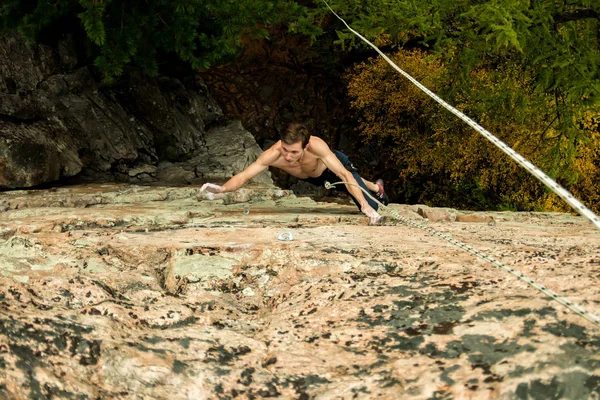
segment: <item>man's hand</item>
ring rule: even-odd
[[[369,225],[376,225],[382,218],[382,216],[376,212],[373,208],[367,205],[363,207],[361,211],[368,217],[369,217]]]
[[[223,187],[215,184],[210,183],[206,183],[201,187],[200,192],[206,191],[205,190],[211,193],[220,193],[223,191]]]

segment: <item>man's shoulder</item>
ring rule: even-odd
[[[324,140],[317,136],[313,135],[311,135],[309,139],[309,143],[321,143],[326,144],[326,142]]]
[[[321,156],[327,155],[327,154],[331,153],[331,150],[327,144],[324,140],[320,138],[312,135],[309,141],[309,146],[310,144],[309,151],[310,151],[316,155]]]
[[[263,162],[270,166],[271,165],[275,163],[281,156],[281,150],[280,145],[281,141],[278,141],[273,145],[269,148],[263,152],[259,158],[261,158]]]

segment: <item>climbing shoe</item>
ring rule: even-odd
[[[389,204],[389,199],[387,194],[385,193],[384,184],[382,179],[378,179],[375,183],[379,187],[379,191],[375,196],[380,202],[386,206]]]

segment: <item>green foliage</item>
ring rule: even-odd
[[[190,64],[193,69],[206,68],[234,57],[240,50],[244,39],[268,38],[268,26],[297,20],[305,15],[305,9],[294,2],[282,0],[231,0],[215,1],[187,0],[136,0],[132,1],[116,0],[60,0],[50,1],[5,0],[0,9],[1,27],[17,29],[29,38],[36,39],[44,29],[50,28],[60,17],[78,18],[86,33],[88,40],[97,48],[94,64],[101,72],[105,82],[110,83],[123,72],[124,66],[133,62],[150,74],[156,74],[158,70],[159,54],[173,54]]]
[[[591,155],[582,156],[591,145],[594,131],[583,127],[580,116],[600,106],[600,3],[592,0],[574,0],[567,3],[548,0],[457,0],[427,0],[420,2],[408,0],[372,0],[365,2],[350,0],[337,0],[331,5],[350,25],[374,42],[381,42],[394,49],[421,48],[437,58],[446,71],[436,76],[438,84],[431,82],[428,86],[512,146],[522,146],[521,151],[562,184],[574,188],[581,180],[580,164],[585,157],[588,173],[595,175]],[[418,113],[413,112],[414,105],[404,104],[404,110],[390,116],[386,105],[375,102],[366,107],[371,95],[365,89],[356,93],[355,106],[359,111],[365,140],[372,141],[380,137],[407,140],[420,134],[427,144],[433,135],[447,136],[447,155],[455,151],[456,157],[430,157],[438,151],[434,147],[420,154],[421,166],[426,165],[431,178],[442,172],[460,180],[459,185],[474,185],[486,191],[497,204],[505,203],[531,209],[537,207],[535,196],[544,197],[544,188],[533,181],[514,180],[516,171],[504,154],[494,155],[493,162],[484,159],[492,145],[478,146],[480,153],[466,152],[456,141],[471,142],[472,131],[452,118],[443,122],[446,127],[436,125],[436,121],[444,121],[443,112],[435,113],[427,105]],[[348,38],[349,31],[336,22],[333,26],[341,31],[336,42],[340,47],[367,46]],[[401,94],[413,97],[412,104],[422,104],[415,93],[408,94],[405,87],[378,94],[387,97]],[[386,88],[398,79],[393,73],[375,84]],[[382,148],[402,168],[418,164],[402,160]],[[512,198],[506,194],[509,190],[521,191]],[[372,113],[374,121],[364,120],[366,113]],[[501,185],[499,176],[504,176],[509,184]],[[490,166],[496,167],[497,174],[490,173]],[[514,182],[524,182],[520,188]],[[590,188],[581,192],[592,193]]]
[[[584,99],[589,103],[598,103],[600,99],[600,78],[598,70],[600,63],[600,50],[599,25],[600,3],[592,0],[575,0],[568,3],[545,0],[493,0],[489,1],[469,0],[452,1],[442,0],[429,0],[418,2],[410,0],[337,0],[331,4],[335,11],[353,27],[370,40],[386,42],[399,49],[408,43],[430,49],[441,57],[451,73],[468,82],[469,72],[476,68],[487,65],[516,64],[536,76],[534,83],[537,89],[547,93],[558,89],[566,104]],[[339,22],[335,21],[332,26],[339,31],[335,43],[348,49],[367,46],[358,40]],[[592,14],[589,18],[565,20],[567,13],[579,9],[589,9]],[[313,15],[326,11],[325,5],[317,1],[318,9]]]
[[[365,141],[377,144],[387,171],[391,185],[398,188],[395,194],[400,201],[478,209],[513,207],[522,210],[567,210],[542,184],[475,131],[449,113],[396,72],[380,57],[356,66],[346,74],[348,90],[360,124],[359,129]],[[556,179],[596,210],[600,207],[598,200],[600,167],[599,137],[600,107],[580,106],[574,121],[580,131],[579,140],[552,126],[554,97],[532,90],[533,78],[514,66],[505,65],[500,69],[480,68],[471,72],[471,86],[454,89],[456,106],[479,122],[495,135],[535,164],[550,172]],[[433,91],[439,91],[451,84],[451,77],[439,58],[432,58],[424,52],[402,50],[390,55],[393,61]]]

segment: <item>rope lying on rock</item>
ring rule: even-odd
[[[406,225],[415,227],[442,238],[450,243],[463,249],[515,276],[529,285],[540,291],[594,324],[600,328],[600,318],[588,312],[580,306],[563,297],[521,273],[509,267],[497,260],[468,245],[457,240],[448,235],[444,234],[410,219],[402,216],[381,203],[370,193],[360,186],[347,182],[342,181],[334,183],[325,182],[325,188],[330,189],[340,184],[352,185],[360,189],[368,196],[387,212]]]
[[[396,70],[424,92],[445,108],[472,127],[528,171],[535,177],[574,208],[575,210],[588,219],[600,230],[600,218],[564,188],[525,158],[495,136],[458,110],[447,103],[434,93],[428,89],[407,73],[401,69],[376,46],[350,27],[329,5],[325,0],[323,1],[329,9],[349,30],[374,49]]]

